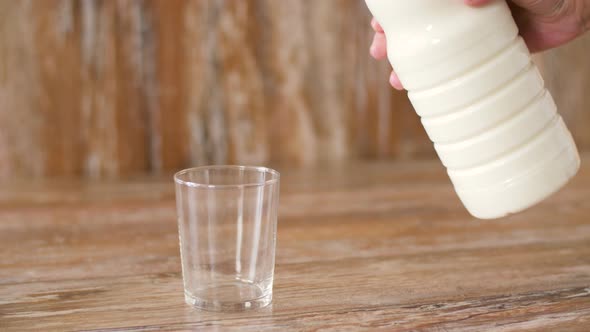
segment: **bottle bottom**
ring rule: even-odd
[[[575,146],[565,150],[533,171],[512,181],[495,186],[478,190],[464,190],[458,189],[457,192],[464,205],[473,216],[480,219],[496,219],[505,217],[525,210],[541,202],[564,187],[577,173],[580,167],[580,158]]]

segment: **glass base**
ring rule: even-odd
[[[199,291],[197,296],[185,291],[185,299],[186,303],[199,309],[218,312],[235,312],[258,309],[268,306],[272,301],[272,290],[268,290],[265,295],[261,288],[251,283],[235,282],[230,284],[218,285],[207,288]]]

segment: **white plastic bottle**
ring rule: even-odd
[[[409,92],[409,97],[451,178],[459,197],[472,215],[482,219],[498,218],[527,209],[543,200],[566,184],[578,171],[580,164],[578,152],[571,135],[557,111],[555,104],[542,79],[518,30],[507,4],[504,0],[495,1],[483,7],[476,8],[465,5],[462,0],[366,0],[368,7],[384,29],[388,42],[389,59],[404,86]]]

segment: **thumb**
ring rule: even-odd
[[[563,1],[541,0],[512,0],[510,2],[519,7],[525,9],[533,14],[537,15],[546,16],[552,16],[564,11],[571,9],[571,2]],[[492,2],[497,0],[464,0],[465,3],[472,6],[480,6],[485,5]]]
[[[479,6],[487,4],[493,1],[494,0],[465,0],[465,3],[472,6]]]

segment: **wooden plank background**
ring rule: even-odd
[[[365,158],[434,158],[435,154],[404,94],[392,91],[387,84],[389,65],[372,61],[367,52],[371,40],[370,17],[362,0],[101,0],[60,0],[26,1],[0,0],[0,178],[57,176],[114,177],[135,173],[162,172],[189,166],[216,163],[262,164],[271,163],[291,163],[300,165]],[[590,38],[586,37],[562,49],[545,54],[538,59],[565,117],[583,150],[590,148],[590,112],[586,110],[590,88]]]

